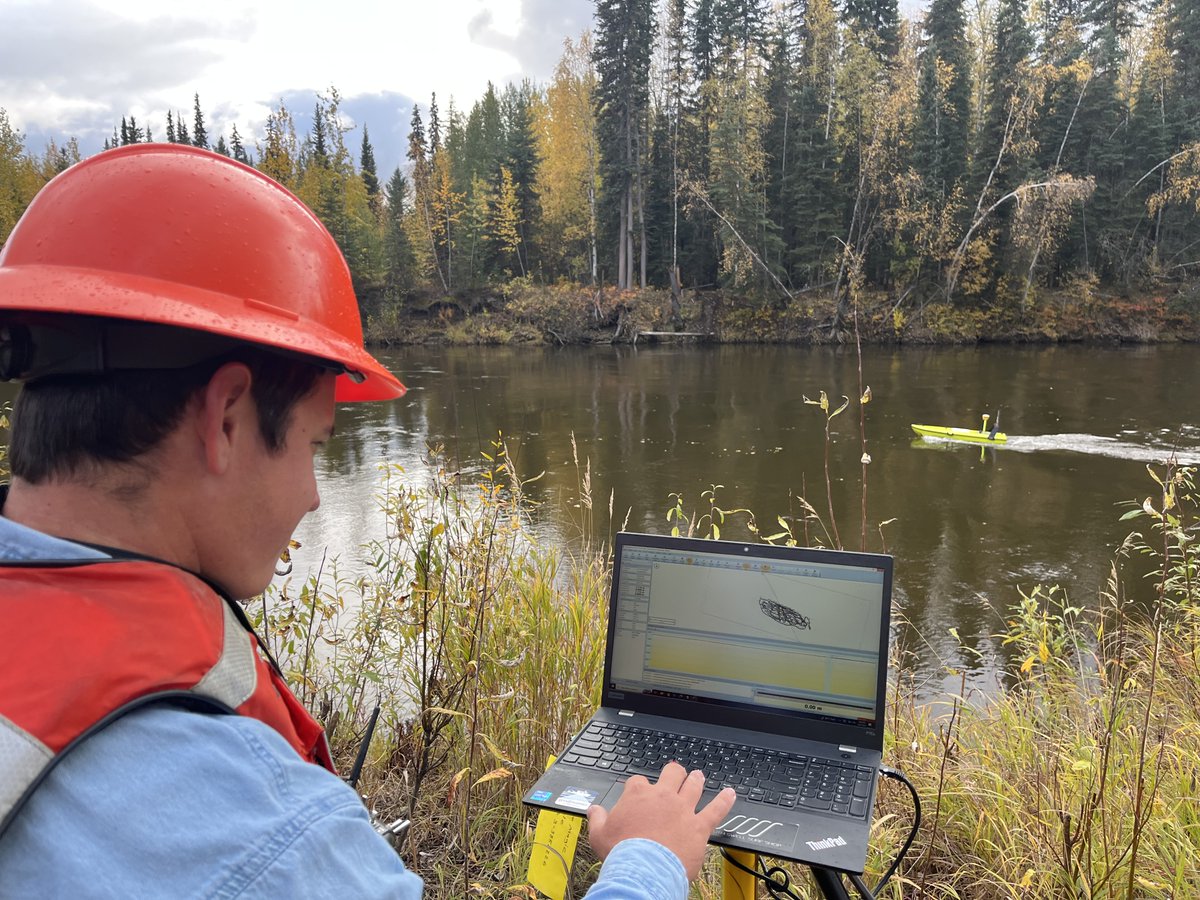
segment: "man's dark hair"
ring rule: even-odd
[[[251,394],[256,403],[259,428],[269,452],[281,452],[295,405],[310,393],[324,370],[318,364],[245,347],[182,369],[119,370],[100,374],[51,376],[25,384],[13,405],[8,458],[13,476],[33,484],[72,474],[88,463],[128,463],[154,448],[177,426],[190,399],[206,385],[220,366],[232,361],[245,363],[252,373]]]

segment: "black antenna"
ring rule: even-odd
[[[377,702],[370,719],[363,739],[360,744],[355,761],[346,780],[351,787],[355,789],[359,779],[380,712],[380,703]]]

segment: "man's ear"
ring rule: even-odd
[[[222,364],[196,398],[196,427],[202,444],[206,468],[212,474],[225,474],[240,443],[255,437],[257,426],[257,412],[250,390],[252,376],[248,367],[239,361]]]

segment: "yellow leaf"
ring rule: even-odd
[[[860,403],[865,405],[871,401],[872,397],[871,389],[868,384],[860,399]]]
[[[1024,888],[1028,888],[1032,885],[1034,873],[1034,870],[1030,868],[1026,870],[1020,881],[1020,887]]]
[[[1026,673],[1031,671],[1036,660],[1036,655],[1032,655],[1026,659],[1021,666],[1021,672]]]
[[[498,760],[504,762],[508,762],[508,756],[502,752],[486,734],[479,734],[479,737],[491,755]]]
[[[1081,759],[1073,762],[1071,766],[1072,771],[1083,771],[1092,769],[1092,763],[1088,760]]]
[[[447,794],[447,804],[449,805],[454,803],[459,785],[464,777],[470,773],[469,767],[464,767],[457,772],[451,780]]]
[[[1042,662],[1044,663],[1048,661],[1050,656],[1049,648],[1043,639],[1039,644],[1039,656]]]
[[[477,786],[486,782],[498,779],[510,778],[514,777],[509,769],[503,767],[499,767],[487,773],[482,776],[474,782],[473,787]]]

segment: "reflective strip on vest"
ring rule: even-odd
[[[236,710],[250,698],[257,686],[256,654],[252,640],[228,604],[222,604],[224,619],[223,647],[220,658],[191,690],[195,693],[215,699]]]
[[[46,745],[4,716],[0,714],[0,818],[4,817],[34,778],[48,765],[54,754]]]

